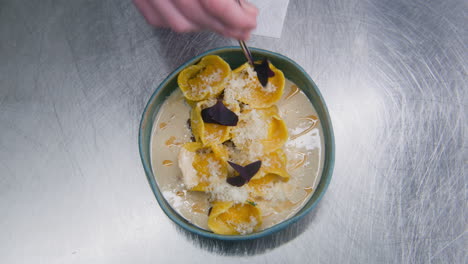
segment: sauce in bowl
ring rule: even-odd
[[[254,205],[260,210],[262,217],[262,223],[258,231],[268,228],[288,219],[300,210],[312,195],[319,181],[324,161],[324,152],[323,131],[315,109],[301,89],[287,79],[282,97],[276,104],[279,110],[279,114],[286,124],[290,136],[283,148],[287,158],[286,168],[290,176],[289,181],[276,183],[261,198],[255,199]],[[157,183],[164,197],[173,208],[183,217],[198,227],[209,230],[207,223],[211,205],[208,194],[204,192],[188,191],[183,182],[182,172],[178,165],[178,155],[183,144],[192,141],[192,134],[187,122],[190,117],[191,108],[187,103],[181,91],[177,89],[166,99],[157,115],[154,123],[151,141],[151,156],[153,172]]]

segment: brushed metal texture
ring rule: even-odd
[[[145,104],[158,84],[181,63],[208,49],[238,43],[211,33],[176,34],[164,29],[154,29],[148,26],[130,1],[54,1],[0,0],[0,263],[270,263],[467,263],[467,187],[466,166],[467,46],[467,2],[462,0],[364,0],[290,0],[281,39],[255,36],[246,44],[281,53],[299,62],[316,82],[328,105],[335,130],[337,155],[334,175],[330,186],[319,206],[309,215],[280,233],[259,240],[235,243],[208,240],[183,231],[167,218],[157,204],[147,183],[138,154],[137,139],[139,120]]]

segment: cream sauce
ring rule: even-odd
[[[263,219],[261,229],[267,228],[286,220],[299,211],[312,195],[318,183],[322,169],[324,153],[322,128],[314,108],[304,93],[292,82],[287,79],[282,99],[277,103],[280,113],[288,128],[289,138],[284,147],[288,160],[287,169],[291,176],[290,181],[277,183],[276,189],[281,189],[277,196],[275,191],[273,197],[267,197],[255,201],[262,213]],[[192,223],[207,230],[208,213],[210,205],[208,201],[208,195],[203,193],[186,191],[182,181],[182,174],[180,169],[177,165],[179,151],[182,144],[191,141],[191,132],[187,125],[191,108],[185,101],[181,92],[178,88],[167,99],[163,104],[154,124],[151,145],[152,166],[156,181],[165,198],[178,213]]]

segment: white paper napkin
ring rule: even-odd
[[[248,0],[253,4],[259,9],[259,14],[257,22],[257,28],[253,32],[254,35],[266,36],[271,37],[280,38],[289,2],[289,0]]]

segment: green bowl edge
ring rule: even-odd
[[[169,218],[187,231],[209,238],[222,240],[235,241],[255,239],[269,235],[279,231],[296,222],[316,207],[318,203],[322,198],[326,191],[331,181],[335,159],[335,143],[333,130],[328,110],[321,94],[315,83],[309,76],[302,67],[292,60],[285,56],[277,53],[257,48],[250,48],[254,58],[262,57],[266,57],[272,61],[272,63],[282,69],[286,77],[293,80],[305,93],[316,109],[322,124],[323,134],[325,138],[325,158],[321,177],[318,185],[312,196],[303,208],[291,218],[276,225],[262,231],[247,235],[219,235],[195,226],[186,220],[175,211],[167,202],[162,195],[158,187],[151,167],[150,144],[145,148],[143,145],[143,138],[145,130],[150,129],[146,139],[151,143],[152,128],[152,123],[161,105],[156,103],[163,98],[165,99],[170,93],[164,96],[159,95],[164,93],[163,88],[171,82],[176,82],[177,74],[186,67],[197,62],[198,60],[207,55],[218,55],[223,57],[223,55],[217,53],[232,52],[238,52],[240,53],[238,66],[245,62],[241,48],[234,46],[226,46],[206,51],[184,63],[167,76],[156,89],[153,93],[144,109],[140,123],[138,140],[140,157],[149,183],[158,203]],[[315,95],[309,90],[303,90],[304,84],[298,83],[293,78],[289,78],[289,68],[284,68],[277,65],[288,63],[300,70],[305,78],[310,82],[313,91]],[[148,110],[152,110],[153,114],[147,116]],[[148,162],[145,161],[144,154],[148,155]],[[149,122],[151,127],[147,127]],[[162,98],[157,100],[154,98]]]

